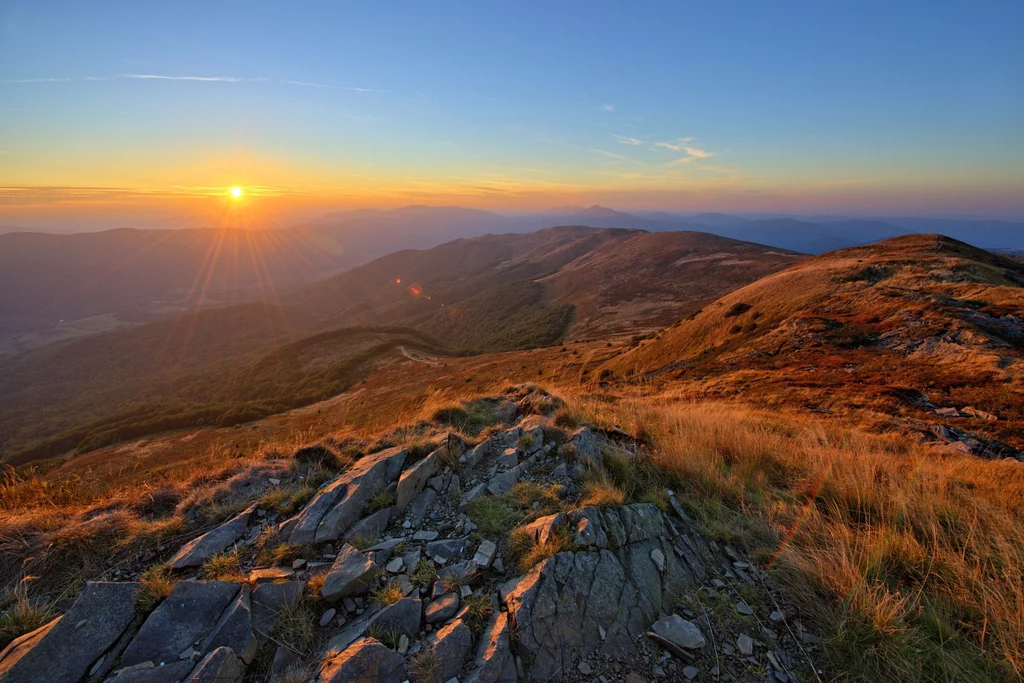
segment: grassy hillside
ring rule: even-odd
[[[659,233],[569,226],[524,234],[491,235],[454,241],[426,251],[401,251],[325,280],[283,294],[272,304],[253,304],[216,309],[46,348],[0,364],[0,454],[20,462],[179,426],[242,420],[320,399],[344,384],[327,375],[285,368],[269,376],[266,363],[251,371],[264,356],[285,359],[288,353],[274,351],[326,331],[348,328],[414,328],[430,335],[428,346],[451,353],[511,351],[555,344],[567,339],[648,332],[734,288],[795,262],[797,255],[698,233]]]

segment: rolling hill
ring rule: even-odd
[[[607,363],[607,375],[650,382],[697,381],[706,394],[733,395],[839,413],[866,408],[927,430],[946,419],[949,427],[1023,449],[1024,440],[1024,315],[1024,265],[940,235],[911,235],[868,246],[847,249],[808,259],[728,294],[701,311]],[[976,449],[991,454],[1000,452],[999,444],[988,450],[981,443]]]
[[[329,396],[356,381],[361,374],[413,342],[404,337],[421,333],[418,344],[446,355],[533,348],[591,335],[642,333],[656,329],[730,290],[798,261],[796,254],[698,233],[646,233],[634,230],[561,227],[531,233],[491,235],[453,241],[426,251],[405,250],[282,295],[275,304],[255,303],[214,309],[41,349],[0,363],[0,450],[8,460],[41,457],[174,426],[237,422]],[[296,368],[285,350],[318,335],[355,328],[405,336],[352,364],[353,351],[331,347],[314,372]],[[346,334],[336,336],[334,346],[345,346]]]

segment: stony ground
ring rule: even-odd
[[[116,683],[196,681],[395,681],[490,683],[501,681],[800,681],[821,679],[815,668],[815,642],[762,569],[730,548],[703,538],[675,495],[664,491],[648,500],[627,500],[609,483],[606,458],[628,463],[637,446],[628,434],[552,423],[552,398],[522,387],[492,401],[499,424],[470,444],[454,433],[433,435],[430,450],[398,445],[369,452],[324,485],[291,517],[256,504],[169,553],[166,563],[143,557],[134,566],[113,568],[101,580],[88,585],[59,618],[11,643],[0,655],[0,681],[112,681]],[[313,476],[283,462],[258,472],[268,486],[288,486],[287,477]],[[321,445],[295,455],[315,463]]]

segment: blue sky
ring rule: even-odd
[[[0,10],[0,180],[7,209],[97,200],[80,188],[99,188],[117,201],[158,202],[171,197],[202,197],[242,183],[256,196],[327,206],[444,203],[524,210],[571,201],[629,208],[941,212],[1024,215],[1024,2],[976,2],[455,3],[69,2],[2,0]]]

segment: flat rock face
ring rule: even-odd
[[[138,583],[88,583],[67,614],[30,635],[38,635],[35,639],[23,641],[18,648],[15,640],[0,656],[0,681],[7,683],[38,681],[44,678],[53,681],[75,681],[86,675],[91,667],[121,636],[137,616],[136,605],[139,588]]]
[[[175,570],[201,566],[212,557],[222,552],[230,545],[239,539],[244,532],[256,507],[253,505],[229,521],[182,546],[169,562],[170,568]]]
[[[676,614],[673,614],[654,623],[651,629],[654,633],[680,647],[693,650],[703,648],[707,642],[698,626]]]
[[[193,668],[193,663],[189,661],[175,661],[159,666],[154,666],[125,672],[111,678],[107,679],[108,683],[177,683],[188,677]]]
[[[289,541],[296,544],[307,544],[317,540],[318,530],[326,515],[337,506],[342,506],[341,510],[331,517],[322,534],[326,535],[337,530],[336,538],[348,528],[338,530],[339,523],[347,521],[350,526],[358,519],[367,501],[376,493],[377,489],[398,476],[407,453],[404,449],[394,448],[367,455],[357,462],[355,466],[322,488],[304,508],[286,524],[290,530]]]
[[[571,670],[574,661],[600,648],[603,655],[625,655],[660,613],[672,613],[674,606],[671,597],[674,591],[697,585],[697,578],[677,553],[659,509],[652,505],[628,505],[610,509],[584,508],[565,515],[577,529],[573,551],[563,552],[540,563],[527,574],[504,585],[501,590],[507,602],[509,616],[516,626],[519,643],[534,655],[529,674],[536,680],[559,680]],[[660,569],[650,556],[655,548],[664,555],[664,570]]]
[[[439,666],[435,674],[436,681],[446,681],[458,675],[472,648],[472,634],[470,630],[461,620],[457,620],[440,629],[428,640],[428,646]]]
[[[252,594],[252,609],[253,631],[259,643],[265,643],[271,636],[278,617],[281,613],[297,605],[305,588],[305,583],[300,581],[258,585]]]
[[[207,655],[196,667],[189,677],[189,681],[213,683],[240,683],[245,671],[245,663],[236,656],[234,651],[228,647],[218,647]]]
[[[399,635],[403,634],[411,638],[418,636],[420,629],[423,609],[421,599],[403,598],[392,604],[383,608],[370,620],[368,627],[374,626],[378,627],[384,631]]]
[[[226,609],[218,623],[203,644],[202,654],[206,655],[218,649],[230,648],[233,657],[236,656],[248,664],[252,662],[258,647],[258,642],[253,630],[253,625],[250,595],[250,589],[248,585],[243,585],[238,595],[230,606]]]
[[[122,655],[121,664],[125,667],[149,661],[156,663],[177,661],[180,653],[197,642],[202,642],[205,637],[213,631],[223,613],[240,591],[239,583],[216,581],[179,581],[172,592],[146,620]]]
[[[418,493],[424,489],[428,480],[436,474],[440,467],[440,454],[446,446],[442,447],[432,452],[424,458],[407,469],[400,477],[396,494],[395,509],[397,513],[403,512],[408,505]]]
[[[372,638],[362,638],[341,652],[328,659],[323,666],[320,673],[322,683],[353,683],[359,681],[372,681],[378,683],[401,683],[406,680],[406,667],[404,658]]]
[[[333,602],[345,596],[367,591],[371,580],[378,572],[378,566],[366,556],[351,545],[344,545],[326,577],[323,585],[322,592],[324,599]]]
[[[465,679],[464,683],[517,683],[517,674],[515,661],[510,648],[509,626],[506,614],[498,613],[492,619],[482,636],[471,674]]]

